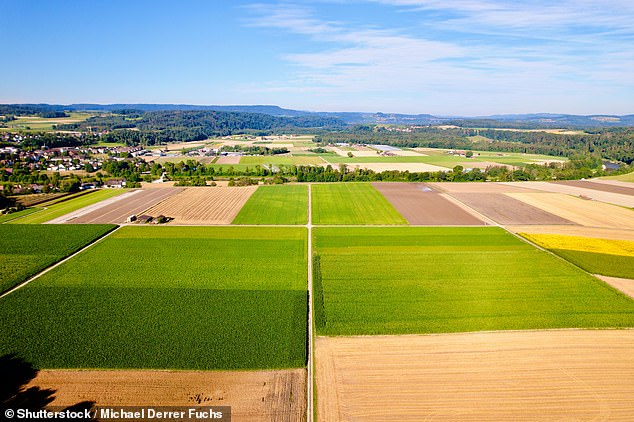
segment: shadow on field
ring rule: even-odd
[[[37,375],[38,369],[34,368],[32,364],[18,357],[14,353],[0,356],[0,396],[0,420],[11,420],[6,418],[5,410],[10,409],[14,410],[21,409],[27,409],[31,411],[35,411],[42,410],[54,401],[56,390],[50,389],[42,389],[36,386],[25,388]],[[85,410],[92,410],[96,402],[88,401],[84,401],[68,407],[54,409],[57,411],[83,412]],[[96,419],[91,418],[82,420],[96,421]]]

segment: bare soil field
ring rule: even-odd
[[[141,182],[141,185],[143,189],[152,189],[169,188],[173,188],[176,183],[176,181],[164,181],[166,182],[159,183],[155,183]]]
[[[604,184],[616,186],[620,186],[630,188],[634,188],[634,183],[626,181],[607,179],[593,179],[594,184],[595,183]]]
[[[578,186],[574,184],[562,183],[538,182],[509,182],[516,186],[525,187],[546,192],[567,194],[593,200],[622,206],[630,208],[634,208],[634,196],[626,195]]]
[[[514,192],[519,193],[538,192],[515,184],[510,184],[510,185],[493,182],[476,183],[472,182],[447,182],[445,183],[439,182],[428,183],[433,188],[450,194],[459,193],[512,193]]]
[[[604,183],[596,183],[593,181],[573,180],[575,181],[568,181],[550,182],[552,183],[582,188],[614,193],[634,196],[634,186],[622,186]]]
[[[68,406],[84,401],[94,401],[99,406],[160,406],[168,404],[172,406],[231,406],[233,421],[302,421],[306,419],[306,369],[294,370],[262,371],[219,371],[207,372],[185,371],[91,370],[41,370],[35,379],[28,386],[55,390],[55,399],[50,405],[55,406]]]
[[[318,419],[326,421],[353,421],[492,420],[573,420],[577,421],[616,420],[630,420],[634,412],[634,352],[634,330],[562,330],[556,331],[494,332],[418,336],[316,337],[316,371]]]
[[[496,193],[454,193],[453,197],[499,224],[523,224],[530,225],[534,224],[541,225],[575,224],[575,223],[510,197],[504,194]]]
[[[375,188],[384,196],[411,225],[483,225],[484,222],[443,197],[440,193],[421,183],[371,183]]]
[[[510,225],[505,227],[506,229],[516,233],[541,234],[553,234],[575,236],[604,239],[625,240],[634,241],[634,230],[630,229],[614,228],[602,228],[578,226],[546,225]]]
[[[568,195],[556,193],[509,193],[508,195],[523,202],[584,226],[612,228],[634,229],[634,211],[617,206],[595,201],[578,198]]]
[[[400,171],[421,172],[426,172],[447,171],[449,168],[423,163],[350,163],[346,166],[353,171],[357,167],[372,170],[376,172],[380,172],[394,170]]]
[[[594,275],[598,278],[602,280],[608,284],[622,292],[631,297],[634,298],[634,280],[630,279],[611,277],[600,275]]]
[[[238,187],[216,187],[189,188],[161,203],[147,210],[146,214],[153,216],[164,215],[175,219],[169,224],[200,225],[230,224],[243,206],[258,186]]]
[[[215,164],[239,164],[240,162],[241,157],[239,156],[221,156],[216,160]]]
[[[124,194],[120,197],[116,197],[117,201],[110,201],[107,203],[100,203],[96,209],[92,208],[88,208],[90,212],[84,212],[80,210],[72,217],[67,216],[61,217],[65,223],[80,224],[118,224],[125,223],[127,218],[131,215],[137,215],[160,202],[181,192],[184,188],[175,188],[152,189],[136,191],[133,195]]]

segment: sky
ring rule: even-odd
[[[87,1],[83,0],[0,0],[0,37],[3,53],[0,62],[0,103],[167,103],[213,105],[272,104],[287,108],[314,111],[349,111],[471,116],[540,112],[582,114],[634,114],[634,1],[628,0],[329,0],[314,1],[132,0]]]

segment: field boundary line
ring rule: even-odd
[[[25,286],[31,282],[37,279],[48,272],[61,265],[87,249],[100,242],[107,237],[121,228],[121,226],[117,226],[117,227],[86,245],[79,250],[58,262],[53,264],[25,281],[15,286],[9,290],[0,295],[0,299],[1,299],[19,289]]]
[[[312,295],[313,285],[312,280],[313,276],[312,241],[312,199],[311,184],[308,184],[308,211],[306,228],[308,232],[307,241],[307,268],[308,314],[308,339],[307,362],[307,422],[313,422],[314,418],[314,361],[313,357],[314,347],[314,342],[313,329],[314,324],[313,317],[313,293]]]

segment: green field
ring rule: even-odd
[[[318,225],[407,225],[408,223],[384,197],[369,183],[333,183],[329,184],[312,184],[312,223]]]
[[[9,224],[41,224],[79,209],[118,195],[128,191],[127,190],[117,189],[105,189],[93,192],[67,200],[57,202],[49,206],[45,204],[41,206],[36,206],[39,210],[24,217],[10,221]]]
[[[615,180],[627,182],[634,182],[634,171],[630,173],[613,176],[606,176],[599,178],[602,179],[611,180]]]
[[[274,185],[270,186],[260,186],[241,209],[239,213],[231,224],[260,224],[283,225],[290,225],[307,224],[308,193],[306,185]]]
[[[593,274],[598,274],[607,276],[634,279],[634,256],[629,256],[615,255],[582,251],[558,249],[552,249],[551,251],[576,265]]]
[[[314,165],[324,164],[324,161],[318,156],[309,156],[303,155],[299,156],[277,155],[267,155],[263,156],[242,156],[239,163],[253,166],[256,165]]]
[[[78,250],[95,239],[116,227],[112,225],[0,225],[0,292],[7,290],[34,275],[45,268]]]
[[[8,214],[6,214],[0,215],[0,224],[3,224],[12,220],[17,219],[38,211],[38,209],[34,208],[27,208],[20,211]]]
[[[212,227],[155,227],[124,227],[100,243],[0,301],[0,317],[5,323],[0,328],[0,355],[13,352],[40,368],[145,368],[174,369],[247,369],[303,367],[306,359],[306,228]]]
[[[402,227],[398,228],[316,228],[313,233],[315,249],[320,263],[315,281],[315,310],[317,333],[331,335],[430,333],[523,329],[616,327],[634,327],[634,301],[575,267],[521,241],[499,228],[427,228]]]

